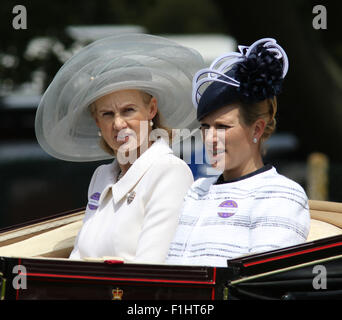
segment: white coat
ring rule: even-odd
[[[135,161],[123,177],[118,181],[119,166],[116,160],[111,164],[99,166],[95,171],[91,180],[88,193],[88,203],[82,227],[76,239],[74,248],[69,258],[80,259],[87,257],[96,257],[113,256],[123,258],[125,262],[164,263],[170,243],[174,235],[178,222],[179,215],[185,194],[193,182],[192,172],[186,163],[174,155],[171,149],[163,139],[159,139]]]

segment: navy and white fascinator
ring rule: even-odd
[[[233,52],[222,55],[213,61],[209,68],[202,69],[195,74],[193,81],[192,101],[197,111],[197,119],[200,120],[209,113],[222,107],[229,104],[238,102],[245,103],[255,103],[277,95],[281,92],[282,84],[287,73],[289,64],[287,55],[281,46],[277,44],[276,40],[271,38],[264,38],[255,42],[250,46],[238,46],[239,52]]]

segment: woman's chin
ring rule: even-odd
[[[221,171],[225,170],[227,161],[226,161],[225,157],[219,156],[212,156],[214,157],[210,157],[210,165],[215,169]]]
[[[221,164],[217,163],[213,164],[215,165],[212,165],[213,168],[218,171],[221,172],[225,171],[225,166]]]
[[[114,152],[116,157],[120,163],[124,164],[128,162],[132,164],[142,153],[148,149],[148,144],[140,144],[135,141],[130,140],[126,143],[122,143]]]

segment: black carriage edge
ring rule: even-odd
[[[101,259],[89,259],[85,261],[71,260],[67,258],[72,248],[75,237],[82,223],[84,209],[76,210],[0,230],[0,289],[1,299],[12,300],[31,299],[96,299],[105,300],[109,299],[120,300],[178,300],[275,299],[341,299],[342,292],[342,204],[324,201],[310,201],[311,228],[308,241],[302,244],[285,248],[241,257],[227,261],[227,268],[203,266],[185,266],[125,263],[117,257],[105,257]]]

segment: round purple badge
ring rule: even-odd
[[[90,210],[96,210],[98,207],[98,202],[101,194],[99,192],[95,192],[97,193],[92,194],[88,202],[88,206]]]
[[[218,206],[219,208],[218,215],[222,218],[226,218],[230,217],[234,215],[238,209],[238,205],[237,205],[236,201],[232,200],[227,200],[223,202]]]

